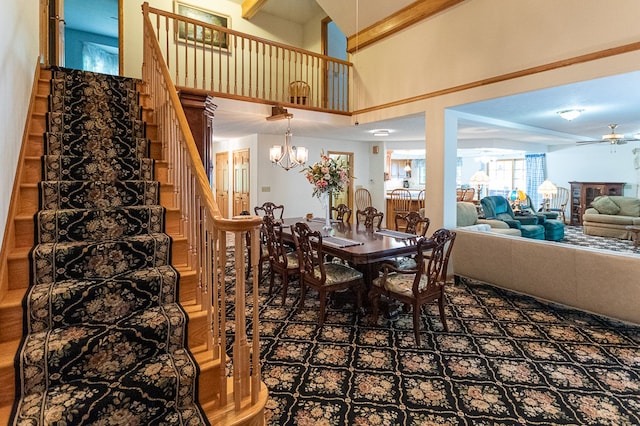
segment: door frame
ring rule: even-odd
[[[64,19],[64,0],[40,0],[40,51],[41,61],[47,66],[64,66],[64,33],[60,33],[60,24],[66,25]],[[118,59],[119,75],[124,75],[124,0],[118,0]]]
[[[333,159],[332,155],[339,156],[347,156],[347,160],[349,168],[349,184],[347,190],[347,206],[354,212],[354,186],[353,182],[354,156],[354,152],[338,151],[327,151],[327,156]],[[333,200],[332,197],[329,201],[331,206],[333,206]]]

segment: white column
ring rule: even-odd
[[[426,123],[426,180],[425,213],[431,220],[430,232],[443,227],[453,229],[456,225],[456,201],[455,190],[456,186],[457,126],[458,120],[456,114],[438,105],[431,105],[425,113]]]

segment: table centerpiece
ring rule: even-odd
[[[323,202],[325,210],[325,224],[322,229],[329,230],[332,228],[331,223],[330,198],[333,193],[339,193],[345,190],[349,184],[350,180],[348,168],[339,164],[336,160],[321,152],[321,160],[301,170],[307,179],[314,187],[313,192],[313,196],[318,198]]]

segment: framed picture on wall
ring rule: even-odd
[[[220,31],[213,31],[200,25],[179,21],[177,32],[178,41],[202,43],[206,45],[210,45],[221,49],[228,50],[228,34]],[[214,25],[226,28],[230,28],[230,17],[222,14],[197,7],[178,1],[174,1],[174,13],[194,20],[201,21],[206,24]]]

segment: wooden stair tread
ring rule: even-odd
[[[12,405],[6,405],[4,406],[0,406],[0,419],[3,419],[8,420],[10,416],[12,409]]]
[[[22,259],[26,257],[28,258],[29,253],[32,247],[18,247],[16,248],[12,248],[8,255],[8,259]]]
[[[0,368],[9,366],[9,367],[13,368],[15,359],[15,355],[17,351],[20,344],[20,340],[18,339],[0,343]]]
[[[18,289],[11,289],[6,292],[0,303],[1,307],[9,307],[22,309],[22,301],[26,292],[26,288],[22,288]],[[0,348],[1,351],[1,345]]]

